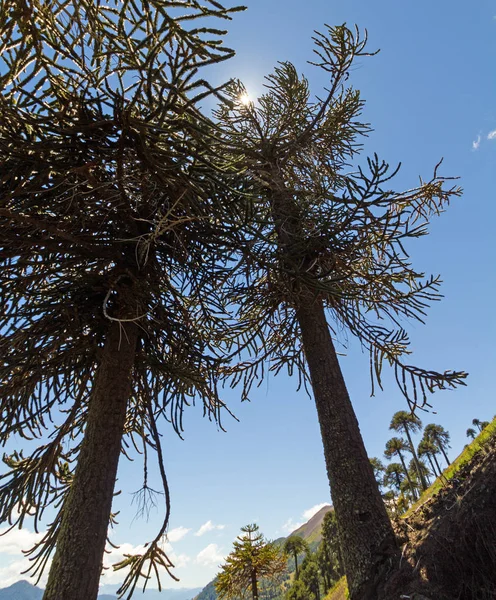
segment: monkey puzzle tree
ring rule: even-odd
[[[447,454],[446,449],[449,448],[450,436],[449,432],[444,429],[441,425],[431,424],[427,424],[424,430],[424,439],[428,440],[434,443],[437,447],[442,453],[449,467],[450,463],[451,464]]]
[[[311,383],[320,424],[329,481],[340,532],[344,561],[352,599],[371,596],[399,551],[365,448],[336,354],[333,338],[340,327],[350,331],[370,351],[372,382],[380,385],[383,361],[392,365],[399,387],[412,408],[427,401],[427,393],[463,382],[464,372],[432,372],[412,366],[403,359],[409,351],[409,336],[400,324],[404,318],[422,320],[427,304],[438,297],[439,277],[426,278],[412,267],[404,244],[426,233],[431,215],[437,215],[453,196],[460,195],[460,188],[451,186],[435,169],[433,178],[416,188],[400,193],[389,188],[389,182],[396,171],[376,156],[367,160],[367,168],[350,165],[360,149],[360,138],[371,130],[359,119],[363,104],[358,91],[346,86],[355,58],[366,56],[365,40],[344,25],[315,36],[317,63],[331,78],[325,95],[312,98],[307,80],[289,62],[281,63],[267,79],[266,91],[254,104],[239,101],[247,92],[239,81],[231,87],[232,106],[221,105],[216,115],[223,130],[222,144],[231,146],[229,157],[242,162],[252,181],[242,190],[252,219],[240,257],[245,276],[232,280],[232,298],[242,321],[250,324],[261,340],[259,356],[253,359],[253,371],[262,370],[269,356],[275,373],[285,367]]]
[[[308,544],[304,539],[296,535],[294,535],[287,538],[284,544],[283,549],[286,554],[290,555],[294,558],[295,564],[295,576],[297,580],[299,578],[298,559],[298,555],[304,552],[307,553],[309,549]]]
[[[475,439],[476,435],[477,435],[475,430],[472,428],[470,428],[466,430],[466,436],[471,438],[472,440]]]
[[[409,449],[412,454],[420,485],[423,490],[427,489],[427,483],[423,474],[421,466],[418,459],[411,435],[412,432],[420,431],[422,427],[422,422],[413,412],[399,411],[393,415],[389,428],[398,432],[404,432],[407,438],[409,446]]]
[[[343,554],[341,548],[341,544],[339,536],[339,530],[336,515],[334,509],[325,514],[322,525],[322,544],[325,549],[325,553],[329,560],[329,563],[333,565],[339,579],[344,573]]]
[[[321,586],[320,579],[320,572],[315,555],[311,555],[307,554],[302,564],[301,575],[301,580],[309,591],[307,595],[308,600],[320,600],[320,590]]]
[[[217,2],[188,0],[109,3],[98,0],[65,0],[21,2],[0,2],[0,280],[1,284],[0,349],[0,444],[14,434],[30,439],[52,435],[28,456],[19,451],[3,459],[9,470],[0,479],[0,521],[22,526],[26,517],[34,515],[36,527],[48,506],[55,510],[55,518],[43,540],[32,550],[34,573],[40,575],[56,547],[44,600],[89,600],[96,599],[123,436],[144,455],[144,484],[139,494],[145,504],[153,493],[146,478],[149,452],[156,452],[165,495],[165,520],[157,536],[140,555],[128,556],[120,566],[130,568],[120,593],[132,593],[139,577],[173,567],[159,543],[168,526],[169,496],[156,420],[164,416],[180,432],[183,408],[198,396],[210,418],[217,418],[222,404],[216,392],[225,360],[224,341],[237,333],[219,295],[226,272],[225,248],[231,246],[238,227],[229,228],[230,214],[238,215],[221,166],[210,150],[211,127],[196,106],[204,96],[220,93],[197,74],[200,68],[229,58],[234,52],[222,46],[222,32],[212,28],[213,19],[228,20],[231,14]],[[196,28],[196,18],[208,19]]]
[[[429,440],[424,437],[419,444],[418,449],[418,456],[421,457],[426,456],[428,459],[431,466],[432,471],[435,477],[442,474],[442,471],[439,466],[436,455],[439,453],[438,447]],[[437,471],[435,466],[435,465],[437,466]]]
[[[423,488],[421,483],[419,479],[418,470],[419,466],[424,479],[428,486],[430,486],[430,479],[429,477],[430,473],[429,469],[424,461],[419,458],[417,463],[412,458],[408,466],[410,476],[415,485],[420,492],[420,495]]]
[[[258,587],[260,578],[272,578],[282,573],[286,568],[286,561],[282,552],[274,544],[267,542],[255,523],[241,528],[243,535],[237,537],[234,543],[234,548],[227,558],[225,564],[221,566],[221,571],[218,575],[215,587],[219,598],[232,599],[242,597],[250,590],[252,600],[259,600],[259,594]]]
[[[410,490],[414,499],[418,499],[417,491],[408,471],[403,453],[410,450],[408,443],[403,439],[394,437],[390,439],[386,444],[386,449],[384,454],[386,458],[391,459],[394,455],[399,457],[404,473],[407,479]]]
[[[369,459],[373,469],[375,479],[376,479],[379,489],[380,490],[383,484],[384,475],[385,471],[385,467],[383,463],[377,457],[373,457]]]
[[[402,465],[398,463],[391,463],[386,466],[384,477],[384,485],[388,487],[393,488],[400,493],[401,485],[406,475],[404,469]]]

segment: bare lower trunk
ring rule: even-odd
[[[420,465],[415,449],[415,447],[412,441],[409,429],[405,423],[404,428],[410,447],[416,469],[422,489],[425,491],[428,487]]]
[[[433,454],[433,456],[434,460],[439,472],[439,476],[442,476],[443,472],[443,471],[440,467],[439,463],[435,454]]]
[[[312,299],[309,294],[305,302],[301,302],[296,312],[310,374],[321,430],[325,457],[332,498],[338,525],[345,570],[347,576],[351,599],[376,600],[378,596],[377,585],[384,581],[385,571],[391,569],[399,554],[397,543],[367,455],[358,424],[338,362],[326,319],[322,301]]]
[[[297,553],[295,552],[294,551],[295,569],[295,578],[298,579],[299,579],[299,573],[298,564]]]
[[[427,457],[431,466],[432,472],[435,478],[437,478],[438,475],[435,468],[430,454],[426,454]]]
[[[414,500],[417,500],[418,498],[417,492],[415,487],[412,481],[407,468],[403,457],[401,453],[402,452],[397,452],[399,457],[406,475],[412,495]]]
[[[252,579],[251,583],[252,591],[252,599],[255,600],[259,600],[258,589],[257,577],[257,573],[255,569],[252,569],[251,579]]]
[[[438,436],[436,434],[435,438],[437,442],[438,446],[442,453],[446,461],[448,466],[451,464],[443,445],[440,441]]]
[[[89,403],[86,427],[73,482],[70,491],[62,509],[62,521],[55,554],[43,600],[95,600],[97,596],[116,476],[126,415],[126,409],[131,390],[131,376],[135,358],[138,329],[134,324],[121,325],[112,321],[97,371],[94,386]]]

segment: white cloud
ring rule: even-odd
[[[284,523],[282,527],[282,531],[285,533],[291,533],[303,525],[303,522],[294,522],[292,518],[290,518]]]
[[[214,525],[212,521],[210,520],[209,520],[200,527],[198,531],[193,535],[197,536],[201,536],[208,532],[212,531],[213,530],[223,530],[225,527],[225,525]]]
[[[303,518],[307,521],[310,519],[318,512],[323,508],[330,505],[327,503],[322,503],[314,506],[310,508],[303,512]]]
[[[170,530],[167,534],[167,539],[172,543],[176,542],[182,539],[187,533],[191,531],[191,529],[181,526]]]
[[[489,132],[487,136],[488,141],[489,140],[493,140],[496,139],[496,130],[492,130],[494,131]]]
[[[196,562],[205,566],[219,566],[220,563],[224,561],[224,556],[221,551],[217,544],[212,543],[207,546],[202,550],[198,554],[196,558]]]
[[[481,137],[482,136],[478,135],[476,141],[475,139],[472,143],[472,150],[474,151],[478,150],[481,141]]]
[[[20,580],[30,580],[29,574],[24,573],[32,564],[27,557],[23,556],[22,551],[31,549],[43,536],[45,532],[36,533],[25,529],[14,529],[9,532],[7,527],[0,528],[0,558],[2,565],[0,568],[0,582],[3,587],[7,587]],[[45,569],[45,573],[38,585],[44,586],[46,583],[50,562]],[[31,579],[31,583],[35,584],[35,579]]]
[[[5,587],[23,579],[27,579],[34,584],[35,580],[29,578],[29,574],[23,574],[31,564],[29,560],[22,555],[22,550],[27,550],[43,537],[45,531],[37,534],[26,529],[15,529],[7,533],[7,528],[0,528],[0,534],[5,533],[0,539],[0,586]],[[122,582],[127,574],[128,569],[123,569],[119,571],[113,571],[112,565],[123,560],[125,555],[140,554],[146,550],[144,545],[133,545],[129,543],[121,543],[118,548],[106,547],[109,552],[104,554],[104,567],[102,584],[117,584]],[[183,527],[179,527],[169,532],[168,540],[164,539],[162,543],[162,547],[174,565],[176,570],[186,566],[191,559],[188,555],[175,553],[169,541],[178,541],[191,530]],[[46,585],[50,564],[48,564],[44,574],[38,585],[42,588]],[[165,571],[159,569],[162,581],[167,581],[168,577]]]
[[[20,555],[23,550],[28,550],[34,546],[43,536],[45,532],[36,533],[32,532],[27,529],[13,529],[7,533],[8,529],[8,527],[0,528],[0,553],[12,555]]]

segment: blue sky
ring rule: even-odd
[[[305,63],[312,58],[312,32],[327,24],[355,23],[369,31],[370,49],[381,48],[380,55],[358,61],[350,78],[367,102],[363,117],[375,127],[363,152],[375,152],[392,163],[404,163],[395,185],[398,190],[416,186],[419,174],[430,178],[434,165],[444,156],[443,175],[458,175],[465,193],[431,226],[431,234],[410,247],[416,265],[428,273],[442,274],[444,299],[431,308],[425,327],[414,323],[409,327],[416,364],[437,370],[460,369],[470,373],[466,388],[438,393],[432,398],[435,414],[419,413],[424,422],[441,423],[452,435],[451,458],[459,454],[467,440],[464,434],[474,417],[488,421],[496,412],[493,378],[496,332],[494,310],[496,248],[494,232],[496,217],[494,201],[496,178],[496,82],[493,63],[496,55],[496,2],[428,1],[407,2],[356,0],[349,1],[315,0],[247,0],[248,11],[234,16],[227,43],[236,49],[238,55],[213,75],[220,78],[240,77],[253,97],[262,92],[263,78],[279,60],[291,60],[309,79],[316,94],[327,84],[323,73]],[[270,539],[283,535],[309,516],[311,508],[330,501],[317,419],[312,399],[296,390],[297,382],[281,376],[264,381],[249,403],[240,404],[236,391],[226,393],[226,400],[241,422],[225,418],[226,434],[201,417],[201,407],[191,408],[186,415],[184,442],[164,423],[163,430],[166,464],[172,495],[170,539],[182,587],[205,585],[214,574],[242,525],[255,520]],[[371,398],[367,355],[362,353],[358,343],[352,338],[341,362],[369,454],[382,457],[385,442],[392,436],[387,427],[393,412],[407,408],[391,378],[386,377],[385,391]],[[123,492],[116,499],[119,524],[111,537],[125,551],[146,541],[157,528],[160,512],[152,512],[149,521],[134,520],[130,493],[141,486],[138,464],[121,463],[118,486]],[[0,586],[20,578],[20,547],[28,547],[33,535],[27,531],[0,538]],[[108,582],[118,582],[117,575],[104,576]],[[174,586],[164,578],[165,587]]]

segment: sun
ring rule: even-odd
[[[245,92],[239,97],[239,102],[245,106],[249,106],[249,105],[253,104],[253,100],[249,94]]]

